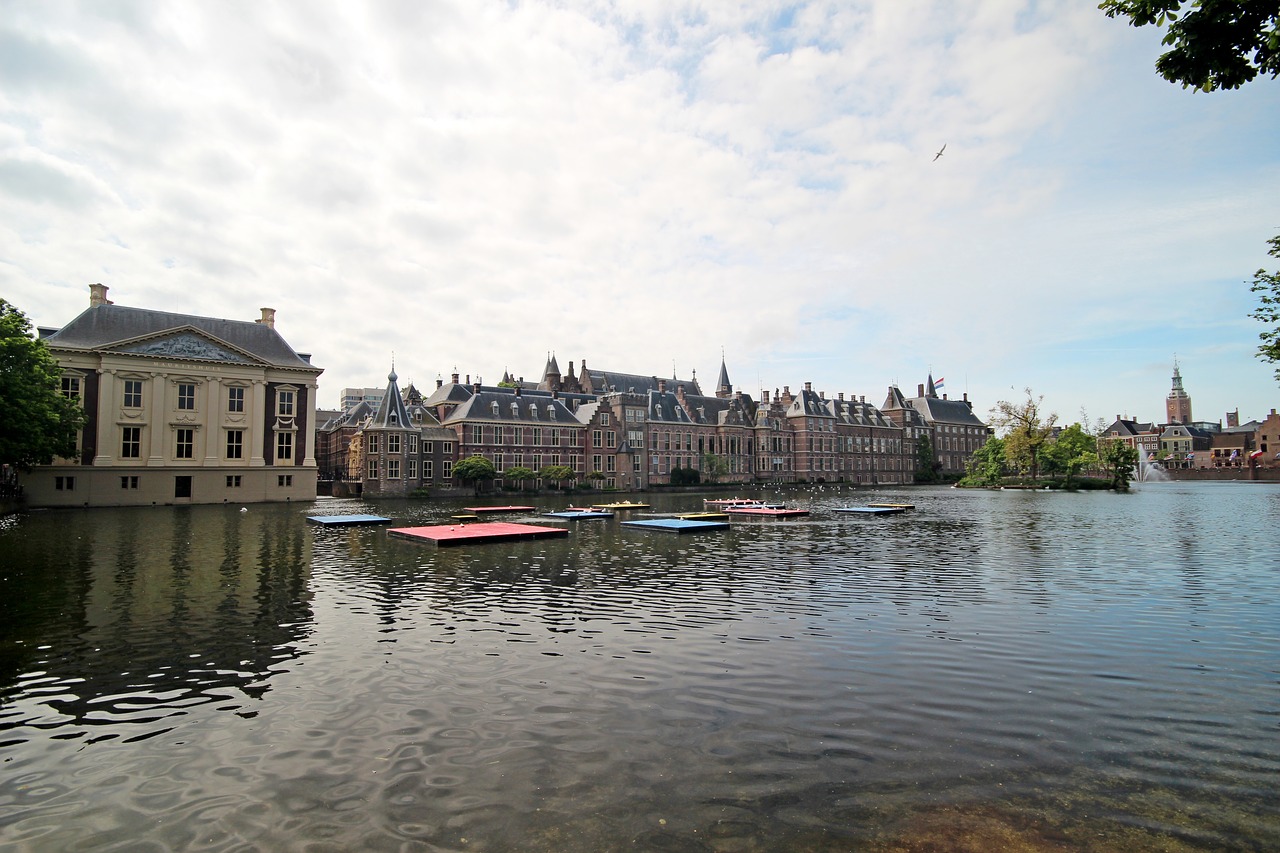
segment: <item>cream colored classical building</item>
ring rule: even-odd
[[[62,393],[81,400],[89,420],[80,437],[78,457],[39,467],[21,478],[29,506],[88,506],[257,502],[313,499],[316,493],[315,424],[316,381],[322,370],[310,364],[310,355],[296,353],[274,329],[274,310],[264,308],[258,321],[232,321],[117,306],[107,299],[107,287],[90,285],[90,307],[60,330],[41,329],[39,333],[62,368]]]

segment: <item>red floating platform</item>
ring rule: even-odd
[[[491,522],[388,529],[388,535],[418,541],[432,541],[440,547],[521,539],[536,539],[568,536],[567,528],[496,522]]]

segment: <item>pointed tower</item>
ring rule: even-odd
[[[931,398],[937,398],[938,396],[934,380],[930,372],[929,373],[925,390],[924,396]]]
[[[1184,389],[1179,367],[1176,360],[1172,378],[1172,388],[1166,399],[1166,413],[1167,423],[1189,424],[1192,420],[1191,398]]]
[[[733,391],[727,372],[726,364],[722,355],[722,360],[715,390],[715,397],[722,399],[727,399],[732,397]]]
[[[549,352],[547,362],[542,379],[539,385],[539,390],[550,391],[557,391],[561,390],[561,381],[562,375],[554,354]]]

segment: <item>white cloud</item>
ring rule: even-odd
[[[1239,335],[1239,304],[1213,299],[1210,283],[1251,274],[1275,230],[1277,88],[1265,81],[1244,92],[1193,96],[1157,79],[1149,64],[1159,35],[1105,19],[1092,3],[934,2],[699,4],[674,0],[621,6],[603,2],[376,4],[45,4],[16,7],[0,31],[0,289],[42,325],[62,324],[85,306],[85,283],[102,280],[122,304],[249,319],[271,304],[288,339],[326,369],[321,401],[334,402],[341,386],[380,385],[393,350],[400,374],[424,382],[448,372],[535,377],[547,353],[620,370],[714,374],[721,345],[744,390],[803,384],[881,399],[889,381],[912,389],[930,367],[968,371],[983,394],[1051,381],[1103,409],[1158,405],[1165,391],[1099,380],[1107,361],[1080,354],[1075,375],[1054,348],[1142,331],[1144,361],[1166,363],[1179,348],[1179,326],[1224,312],[1213,335]],[[1229,392],[1258,409],[1275,393],[1239,368]],[[1232,352],[1251,368],[1249,346]],[[1199,332],[1195,346],[1218,353]]]

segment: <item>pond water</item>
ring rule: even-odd
[[[388,537],[385,527],[318,529],[305,516],[369,512],[411,524],[443,523],[467,501],[360,502],[38,512],[0,518],[0,845],[15,850],[399,851],[1280,850],[1280,486],[1248,483],[1143,483],[1132,493],[985,492],[937,488],[840,490],[832,487],[765,493],[813,511],[806,518],[734,521],[729,531],[682,535],[625,528],[614,520],[558,522],[532,514],[501,519],[570,524],[568,538],[443,548]],[[873,519],[831,510],[872,501],[908,501],[915,510]],[[701,509],[703,495],[643,495],[653,513]],[[565,507],[566,499],[538,496],[539,512]]]

